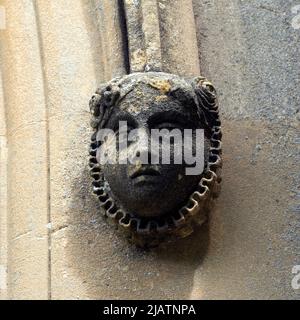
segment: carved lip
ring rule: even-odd
[[[160,176],[160,172],[156,169],[152,167],[141,167],[130,175],[130,178],[133,179],[143,176],[149,176],[151,177]]]

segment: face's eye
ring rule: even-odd
[[[191,119],[191,115],[184,112],[180,112],[177,110],[169,110],[167,111],[157,112],[152,115],[151,116],[147,122],[150,129],[167,129],[169,130],[178,129],[182,131],[184,129],[193,127],[193,125]]]
[[[180,123],[174,122],[161,122],[163,123],[159,123],[154,126],[153,129],[167,129],[169,130],[178,129],[182,130],[183,128],[183,127]]]

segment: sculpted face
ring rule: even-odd
[[[128,212],[141,217],[158,217],[166,214],[183,206],[199,181],[202,171],[197,175],[187,175],[185,170],[187,166],[184,162],[180,164],[174,164],[174,153],[183,149],[181,139],[170,139],[170,164],[163,164],[162,151],[163,139],[158,140],[159,144],[155,151],[151,150],[151,132],[155,129],[161,130],[165,129],[169,131],[176,129],[182,139],[183,129],[203,129],[203,125],[200,121],[195,110],[186,106],[175,100],[160,95],[159,91],[149,88],[142,96],[137,94],[138,90],[133,90],[113,111],[105,128],[113,130],[118,141],[126,140],[127,146],[118,150],[118,159],[132,158],[128,164],[104,164],[103,169],[103,174],[110,187],[110,192]],[[120,122],[127,124],[127,131],[123,132],[125,128],[120,129]],[[155,164],[151,164],[153,159],[157,159]],[[106,149],[105,143],[110,144],[109,140],[103,143]]]
[[[205,221],[214,198],[218,196],[221,179],[221,134],[217,100],[213,86],[203,77],[187,80],[175,75],[159,72],[135,73],[114,79],[98,90],[91,100],[92,126],[95,130],[91,142],[89,166],[93,180],[93,192],[98,198],[106,216],[114,221],[135,244],[142,246],[156,246],[162,241],[176,237],[185,237],[192,233],[195,225],[200,225]],[[103,135],[103,129],[110,133]],[[186,140],[188,130],[190,139]],[[189,156],[185,157],[188,150]],[[198,136],[199,131],[202,135]]]

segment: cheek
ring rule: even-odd
[[[132,180],[129,175],[130,171],[130,167],[127,165],[106,165],[102,167],[104,177],[113,193],[117,196],[119,197],[123,197],[126,195],[121,195],[132,189]]]

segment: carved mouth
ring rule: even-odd
[[[147,176],[151,177],[160,176],[160,172],[156,169],[149,167],[143,167],[145,168],[141,168],[133,173],[130,177],[132,179],[134,179],[143,176]]]

